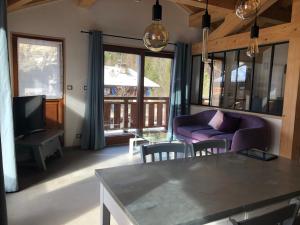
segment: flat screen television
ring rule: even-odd
[[[13,100],[13,111],[14,127],[14,131],[15,137],[22,136],[20,135],[25,135],[41,130],[45,129],[46,122],[45,117],[45,103],[46,97],[42,95],[38,96],[34,96],[14,97]]]

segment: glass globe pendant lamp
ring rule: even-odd
[[[238,1],[235,8],[236,10],[236,15],[240,18],[244,20],[251,18],[256,15],[257,12],[260,6],[261,0],[238,0]]]
[[[251,29],[251,36],[249,44],[247,50],[246,54],[251,58],[255,57],[259,52],[258,38],[259,36],[259,26],[257,24],[257,19],[255,19],[255,22]]]
[[[208,0],[206,0],[206,9],[205,13],[202,17],[202,52],[202,62],[207,63],[209,62],[208,53],[208,39],[211,23],[211,17],[208,13]]]
[[[154,5],[153,6],[152,24],[147,27],[144,33],[143,40],[145,46],[150,50],[154,52],[158,52],[163,50],[168,44],[169,38],[169,34],[161,22],[162,16],[162,7],[159,3],[159,0],[156,0],[156,4]]]

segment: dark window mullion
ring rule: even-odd
[[[225,92],[225,77],[226,71],[225,73],[226,63],[226,52],[223,53],[223,58],[222,73],[222,84],[221,89],[222,87],[221,91],[220,102],[219,107],[223,107],[224,98]]]
[[[256,59],[255,56],[252,60],[252,67],[251,82],[250,96],[249,107],[249,111],[252,111],[252,107],[253,91],[254,84],[255,74],[255,63]]]
[[[201,59],[200,68],[200,81],[199,86],[200,84],[199,93],[199,101],[202,106],[203,104],[203,88],[204,72],[204,64]],[[202,59],[202,56],[201,57]]]
[[[237,96],[238,84],[238,77],[239,63],[240,54],[240,50],[238,50],[237,55],[237,64],[236,75],[235,90],[234,105],[234,109],[236,109],[236,100]]]
[[[275,50],[275,46],[273,43],[272,48],[270,65],[269,78],[268,86],[267,101],[267,108],[266,112],[269,113],[270,96],[271,87],[272,77],[273,68],[274,54]]]
[[[212,104],[212,94],[213,90],[212,86],[213,82],[212,83],[213,77],[213,71],[214,73],[213,69],[213,65],[214,55],[212,52],[210,59],[211,57],[210,69],[211,67],[210,78],[210,84],[209,89],[210,87],[209,92],[209,106],[213,105]]]
[[[192,93],[192,85],[194,77],[193,73],[194,63],[194,59],[197,57],[193,56],[192,55],[191,72],[190,70],[191,74],[191,78],[189,84],[190,89],[189,92],[189,105],[191,105],[192,101],[191,102],[192,97],[191,99]],[[170,93],[171,91],[171,85],[170,87]]]

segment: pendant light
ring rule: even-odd
[[[206,8],[205,13],[202,17],[202,34],[203,32],[202,41],[202,62],[206,63],[209,62],[208,55],[208,47],[207,49],[208,41],[208,37],[210,29],[211,23],[211,17],[208,13],[208,0],[206,0]]]
[[[159,3],[159,0],[156,0],[156,4],[154,5],[153,6],[152,24],[147,27],[144,33],[143,42],[144,40],[144,45],[150,50],[154,52],[158,52],[163,50],[167,45],[169,40],[169,35],[165,28],[162,24],[161,22],[162,18],[162,7]]]
[[[257,16],[255,19],[255,22],[251,29],[251,35],[249,45],[246,54],[251,58],[255,57],[259,52],[258,40],[259,34],[259,26],[257,24]]]
[[[244,20],[251,18],[256,15],[256,13],[258,10],[260,6],[261,0],[238,0],[238,1],[235,8],[236,10],[236,15],[240,18]]]

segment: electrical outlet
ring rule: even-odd
[[[76,134],[76,139],[81,139],[81,134]]]
[[[73,90],[73,85],[67,85],[67,90]]]

